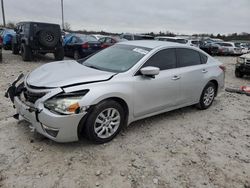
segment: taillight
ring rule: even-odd
[[[88,49],[89,48],[89,44],[88,43],[84,43],[83,45],[82,43],[82,48],[84,49]]]
[[[223,70],[224,73],[226,71],[226,67],[222,65],[221,65],[218,67],[222,70]]]
[[[102,43],[101,48],[106,48],[107,47],[104,43],[103,45]]]

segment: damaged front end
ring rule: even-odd
[[[10,99],[13,104],[13,107],[16,108],[15,103],[15,97],[21,98],[21,95],[23,95],[26,101],[30,103],[31,104],[32,102],[35,103],[35,101],[45,95],[47,93],[32,94],[34,95],[30,94],[30,93],[25,86],[24,81],[20,81],[24,78],[24,74],[20,74],[10,86],[7,90],[5,94],[6,99],[7,98],[11,98]],[[37,116],[40,111],[32,105],[27,105],[25,109],[29,111],[30,112],[35,112],[36,116],[37,121],[38,120]],[[19,118],[19,113],[13,115],[14,118],[18,120]],[[19,85],[16,84],[20,82],[21,82]]]
[[[62,113],[63,108],[60,108],[61,111],[59,111],[58,103],[63,100],[65,103],[64,97],[70,97],[69,94],[66,95],[63,89],[59,87],[58,88],[34,87],[27,84],[26,79],[22,73],[10,86],[6,92],[4,97],[10,98],[11,102],[12,102],[17,114],[16,113],[13,117],[18,120],[20,116],[27,121],[31,123],[32,127],[38,132],[51,139],[58,142],[70,142],[78,140],[78,135],[77,131],[79,123],[82,118],[87,112],[81,110],[85,108],[78,108],[78,106],[71,105],[69,109],[72,113]],[[74,106],[78,111],[74,113],[73,112]],[[76,98],[79,93],[74,94]]]

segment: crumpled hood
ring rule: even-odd
[[[27,84],[32,86],[39,87],[46,87],[50,88],[57,87],[61,87],[76,84],[103,81],[110,79],[115,73],[108,72],[102,71],[87,67],[73,60],[70,60],[66,61],[62,61],[51,63],[46,64],[36,69],[29,74],[26,79]]]

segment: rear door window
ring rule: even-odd
[[[178,62],[178,67],[184,67],[197,65],[202,64],[201,60],[200,53],[196,51],[191,49],[180,48],[176,50],[177,54]]]
[[[208,59],[208,57],[204,54],[200,53],[201,61],[202,64],[206,64]]]
[[[149,59],[143,66],[143,67],[152,66],[160,68],[160,70],[165,70],[169,69],[176,68],[176,56],[175,49],[165,49],[158,52]]]

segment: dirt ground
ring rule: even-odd
[[[48,57],[37,57],[34,62],[23,62],[20,56],[13,55],[8,51],[3,51],[4,62],[0,64],[0,164],[0,187],[66,187],[82,187],[90,188],[94,187],[113,188],[136,188],[195,187],[199,188],[206,187],[225,187],[250,188],[250,97],[243,95],[222,92],[209,109],[204,111],[198,110],[194,107],[189,107],[166,113],[133,123],[127,128],[114,140],[107,144],[95,145],[84,139],[76,143],[64,144],[59,144],[42,137],[30,131],[27,123],[23,121],[18,122],[12,118],[14,111],[9,100],[3,97],[5,90],[10,82],[21,72],[26,73],[43,64],[54,60]],[[234,65],[237,57],[216,57],[226,65],[226,86],[238,86],[250,84],[250,77],[239,79],[234,77]]]

